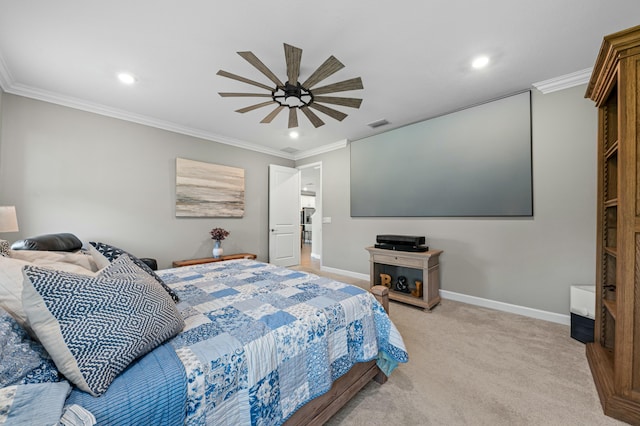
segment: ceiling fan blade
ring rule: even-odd
[[[324,96],[315,96],[313,101],[318,102],[327,103],[355,108],[359,108],[361,105],[363,99],[355,98],[334,97]]]
[[[241,93],[223,92],[219,92],[220,97],[272,97],[272,94],[254,93]]]
[[[339,121],[341,121],[348,116],[347,115],[347,114],[329,107],[319,104],[318,104],[314,102],[309,105],[309,107],[313,108]]]
[[[289,108],[289,113],[288,128],[293,128],[298,127],[298,123],[297,112],[296,113],[297,108]]]
[[[308,89],[312,88],[315,85],[341,69],[345,66],[337,59],[333,56],[330,56],[322,65],[321,64],[303,84],[302,82],[302,86]]]
[[[285,86],[276,75],[259,59],[251,52],[247,51],[248,52],[236,52],[241,56],[278,86]]]
[[[222,70],[218,70],[217,75],[218,75],[239,81],[263,88],[267,90],[272,91],[275,89],[266,85],[234,74]]]
[[[273,101],[268,101],[266,102],[265,102],[257,104],[243,108],[236,110],[236,112],[243,113],[245,113],[262,107],[273,104]]]
[[[318,88],[313,90],[314,95],[329,93],[344,91],[363,89],[362,81],[360,77],[355,78],[332,84]]]
[[[296,86],[299,76],[301,59],[302,53],[302,49],[289,45],[285,43],[284,46],[285,55],[287,70],[288,80],[289,84]]]
[[[301,108],[300,109],[314,126],[316,128],[321,126],[325,124],[316,114],[307,107],[306,106]]]
[[[277,107],[262,120],[261,123],[271,123],[271,122],[285,107],[282,105],[278,105]]]

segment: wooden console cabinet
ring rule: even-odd
[[[640,25],[605,37],[585,96],[596,102],[598,110],[598,163],[596,270],[596,304],[594,342],[586,345],[586,353],[603,409],[605,414],[632,424],[640,424]]]
[[[255,259],[258,257],[254,254],[250,253],[240,253],[236,254],[224,255],[218,258],[212,258],[214,257],[207,258],[191,259],[185,260],[173,261],[172,265],[174,268],[187,266],[199,264],[211,263],[229,260],[238,259]]]
[[[389,291],[389,299],[409,304],[427,309],[431,309],[440,302],[439,256],[443,250],[431,250],[424,252],[407,252],[366,247],[370,254],[370,286],[382,285],[380,274],[389,274],[392,278],[391,287]],[[407,277],[410,290],[415,288],[415,280],[421,280],[423,292],[422,297],[416,297],[409,294],[394,290],[394,285],[400,275]]]

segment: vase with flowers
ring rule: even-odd
[[[230,232],[222,228],[213,228],[210,232],[211,238],[215,241],[212,253],[214,258],[220,258],[223,253],[223,249],[221,245],[221,241],[223,241],[228,235],[229,237]]]

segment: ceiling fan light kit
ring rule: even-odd
[[[218,75],[258,87],[269,91],[271,93],[252,93],[218,92],[221,97],[256,97],[271,98],[271,100],[262,102],[236,110],[236,112],[244,113],[267,106],[275,104],[275,108],[259,122],[264,123],[271,123],[276,116],[285,108],[289,109],[288,128],[298,128],[298,117],[297,113],[299,109],[316,128],[325,124],[320,117],[311,110],[311,108],[339,121],[347,117],[347,114],[323,104],[329,104],[355,108],[359,108],[363,99],[331,96],[318,96],[331,93],[363,89],[362,81],[360,77],[350,79],[320,87],[313,88],[318,84],[344,67],[342,63],[332,55],[322,64],[302,83],[298,82],[302,53],[302,49],[284,43],[284,47],[287,75],[287,81],[283,83],[265,64],[251,52],[236,52],[268,78],[276,86],[271,86],[221,70],[217,71]]]

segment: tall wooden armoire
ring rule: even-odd
[[[640,25],[605,37],[585,96],[595,101],[598,111],[598,162],[596,300],[596,314],[593,343],[587,344],[586,353],[605,414],[633,424],[640,424],[640,127]]]

